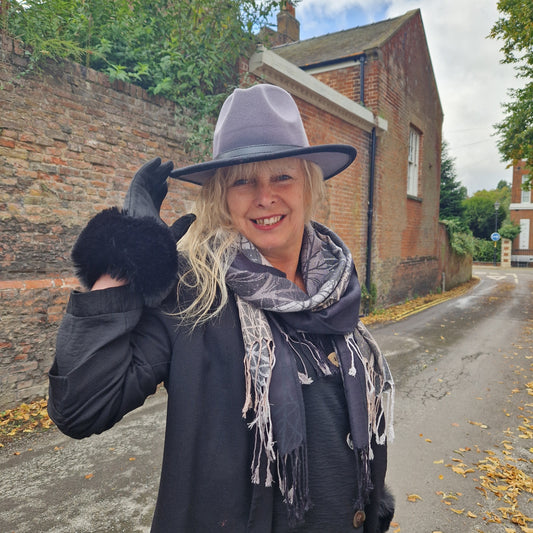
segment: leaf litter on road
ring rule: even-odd
[[[480,509],[475,512],[462,507],[460,500],[461,493],[446,493],[441,491],[437,493],[452,512],[474,519],[481,518],[485,523],[503,524],[505,533],[533,533],[533,475],[533,447],[529,446],[529,442],[533,443],[533,404],[527,402],[527,396],[533,396],[533,381],[528,380],[527,371],[533,373],[533,363],[528,370],[520,366],[520,372],[528,381],[521,387],[513,387],[511,395],[521,395],[521,401],[517,406],[518,412],[515,417],[518,422],[515,430],[508,428],[504,433],[506,438],[494,445],[494,449],[480,450],[477,446],[461,448],[452,452],[459,456],[444,465],[463,478],[471,479],[476,482],[475,488],[483,496],[483,500],[477,503]],[[533,327],[526,327],[520,348],[523,349],[525,344],[529,344],[529,349],[533,349]],[[485,423],[468,420],[469,423],[483,430],[488,429]],[[482,455],[481,459],[469,461],[470,454]],[[479,533],[483,533],[483,529],[478,529]],[[527,360],[533,359],[528,355]],[[436,465],[441,461],[434,461]]]
[[[15,408],[5,410],[0,412],[0,448],[7,442],[25,434],[48,429],[53,426],[53,422],[48,416],[46,399],[41,399],[28,403],[23,403]]]

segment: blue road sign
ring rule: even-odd
[[[501,237],[499,233],[497,232],[495,232],[491,234],[491,240],[496,242],[496,241],[500,240]]]

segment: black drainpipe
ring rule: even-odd
[[[366,264],[365,286],[369,294],[371,293],[371,277],[372,255],[373,212],[373,207],[375,172],[376,150],[376,127],[373,127],[371,134],[370,155],[370,166],[367,220]],[[360,101],[361,105],[365,106],[365,70],[366,54],[362,54],[359,58],[360,66]]]
[[[368,292],[370,293],[371,277],[371,265],[373,222],[373,206],[374,190],[375,170],[376,148],[376,129],[374,126],[371,134],[370,157],[370,166],[369,187],[368,200],[367,223],[366,271],[365,284]]]
[[[365,69],[366,55],[362,54],[359,59],[360,65],[360,101],[361,105],[365,105],[364,101],[365,97],[364,87],[365,75]]]

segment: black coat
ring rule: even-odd
[[[193,532],[270,533],[274,489],[251,485],[252,436],[242,415],[245,393],[243,362],[244,351],[236,305],[233,297],[213,324],[196,330],[193,335],[178,326],[175,318],[160,310],[143,306],[142,299],[125,287],[85,293],[73,293],[58,334],[56,357],[50,372],[49,415],[63,432],[75,438],[81,438],[109,429],[128,412],[143,404],[147,396],[154,393],[158,384],[164,380],[168,393],[168,405],[164,455],[158,499],[152,528],[153,532]],[[366,509],[365,533],[385,532],[388,526],[378,525],[378,507],[383,495],[386,464],[386,446],[374,446],[375,457],[372,463],[372,475],[375,488],[371,504]]]

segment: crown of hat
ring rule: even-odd
[[[213,144],[213,159],[225,156],[236,150],[254,146],[308,147],[309,144],[298,108],[291,95],[287,91],[275,86],[262,84],[246,89],[236,89],[223,105],[215,128]]]

